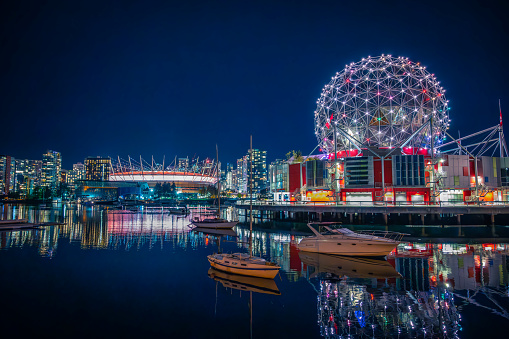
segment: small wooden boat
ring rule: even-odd
[[[262,278],[273,279],[278,273],[280,269],[280,266],[276,264],[259,257],[253,257],[245,253],[234,253],[232,254],[214,254],[207,257],[210,264],[213,268],[229,273]]]

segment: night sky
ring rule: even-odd
[[[497,124],[499,119],[498,100],[502,101],[502,111],[509,124],[509,71],[507,59],[509,24],[505,2],[391,1],[231,1],[43,1],[3,0],[0,5],[0,152],[17,158],[40,159],[47,149],[61,151],[65,169],[88,156],[135,157],[154,158],[162,163],[162,157],[213,157],[218,143],[221,162],[232,162],[244,155],[249,147],[249,135],[253,133],[254,147],[268,151],[268,162],[281,157],[294,148],[308,154],[316,147],[313,114],[323,86],[348,63],[358,61],[363,57],[385,54],[407,57],[426,66],[428,71],[436,75],[450,101],[451,133],[465,135]]]

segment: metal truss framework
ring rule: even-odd
[[[502,124],[498,124],[494,126],[474,133],[463,137],[454,138],[449,133],[445,133],[453,140],[451,141],[437,146],[441,153],[450,154],[467,154],[473,157],[477,157],[485,155],[493,157],[497,155],[501,157],[509,156],[509,154],[503,131]]]
[[[441,144],[445,138],[445,132],[449,128],[448,101],[445,97],[445,91],[434,75],[429,73],[424,66],[410,61],[406,58],[384,55],[377,57],[369,57],[346,66],[343,71],[336,73],[329,84],[325,86],[317,103],[315,114],[315,132],[322,152],[331,153],[335,150],[347,150],[362,145],[381,147],[397,148],[415,132],[431,119],[433,134],[429,126],[420,130],[409,142],[409,147],[418,148],[429,147],[432,142],[436,145]],[[334,137],[333,125],[338,125],[350,138],[338,131]],[[359,142],[352,142],[351,137]]]
[[[197,181],[209,184],[214,184],[217,180],[217,172],[218,168],[214,159],[206,159],[202,161],[198,159],[191,161],[187,167],[179,167],[176,158],[167,166],[164,157],[162,164],[155,162],[153,156],[150,163],[140,156],[139,161],[129,156],[127,160],[118,157],[112,161],[110,171],[110,180],[119,181],[117,180],[138,181]]]

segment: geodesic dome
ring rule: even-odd
[[[440,145],[445,138],[445,132],[450,122],[448,113],[449,107],[442,88],[434,75],[429,73],[424,66],[410,61],[405,57],[382,56],[365,58],[356,63],[352,63],[336,74],[323,89],[315,113],[315,133],[322,151],[328,153],[334,153],[334,130],[336,126],[336,142],[338,151],[354,149],[353,143],[365,147],[400,147],[407,139],[433,116],[433,136],[435,145]],[[431,130],[428,124],[404,146],[410,148],[429,148],[431,141]],[[350,139],[343,134],[350,135]]]

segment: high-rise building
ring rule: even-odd
[[[236,189],[239,193],[247,193],[247,171],[248,161],[249,157],[247,155],[237,160],[237,164],[236,175],[234,181],[235,181]]]
[[[91,181],[108,181],[111,168],[111,158],[107,157],[108,158],[98,157],[89,157],[85,159],[85,179]]]
[[[42,185],[41,184],[42,174],[42,160],[25,160],[26,164],[25,169],[25,175],[29,178],[32,183],[33,187]]]
[[[267,174],[266,155],[266,151],[261,151],[258,149],[252,149],[252,166],[248,163],[248,174],[247,178],[248,186],[248,191],[251,184],[250,180],[251,177],[250,172],[252,167],[252,183],[253,193],[259,193],[267,187]],[[248,153],[248,157],[250,157],[250,150]],[[247,160],[251,162],[251,157]]]
[[[16,177],[15,172],[15,158],[5,155],[0,155],[0,194],[8,195],[10,191],[15,191],[15,181]]]
[[[51,188],[49,189],[55,190],[60,182],[61,176],[61,155],[59,152],[48,150],[47,153],[43,154],[41,176],[41,186]]]
[[[235,171],[234,172],[233,164],[229,163],[227,163],[225,175],[225,179],[226,185],[225,189],[228,190],[233,191],[235,190],[234,183],[234,179],[233,175]]]

